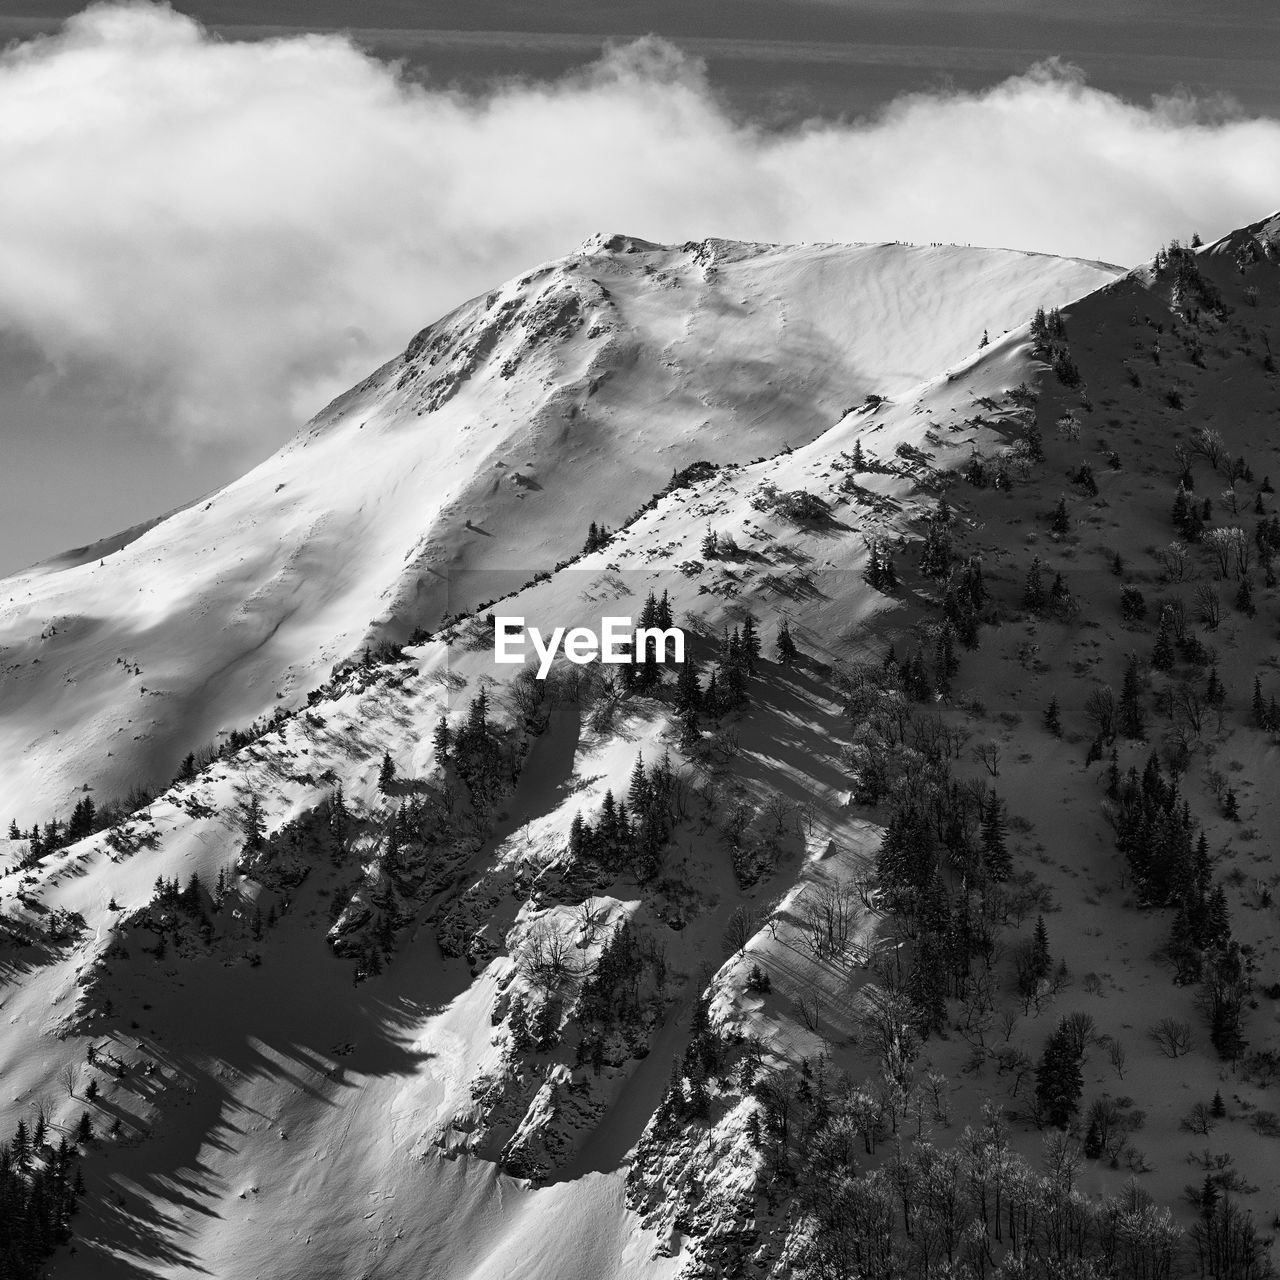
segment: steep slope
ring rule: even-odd
[[[28,824],[67,815],[82,785],[102,801],[172,777],[185,754],[282,707],[292,707],[367,639],[399,641],[478,601],[457,588],[462,570],[502,571],[495,581],[511,587],[575,554],[592,519],[615,527],[678,470],[697,460],[738,461],[810,441],[848,406],[940,372],[1041,305],[1064,303],[1115,274],[1103,265],[1014,252],[891,245],[781,248],[710,241],[670,249],[615,235],[474,300],[414,338],[405,352],[327,409],[289,445],[234,485],[161,521],[0,583],[0,812]]]
[[[489,622],[467,617],[399,658],[349,667],[270,733],[172,789],[129,821],[0,880],[11,950],[0,1064],[7,1127],[43,1104],[56,1131],[89,1109],[99,1137],[85,1148],[89,1197],[55,1275],[490,1276],[863,1275],[857,1231],[877,1224],[885,1162],[918,1197],[910,1240],[892,1199],[885,1237],[905,1275],[938,1274],[986,1170],[1006,1170],[1008,1203],[1055,1226],[1054,1205],[1096,1225],[1106,1196],[1130,1250],[1107,1274],[1157,1276],[1174,1229],[1141,1196],[1174,1206],[1182,1227],[1201,1217],[1182,1191],[1207,1179],[1265,1224],[1280,1193],[1273,1151],[1280,957],[1274,931],[1276,806],[1264,782],[1276,748],[1274,500],[1266,479],[1277,400],[1271,344],[1280,339],[1280,221],[1268,220],[1193,255],[1179,249],[1029,329],[1021,326],[934,375],[838,415],[808,443],[674,487],[598,551],[503,600],[500,610],[546,629],[631,613],[665,590],[702,674],[731,675],[722,632],[755,617],[765,648],[739,706],[682,717],[674,679],[633,692],[562,662],[548,685],[493,662]],[[1121,819],[1143,790],[1206,833],[1206,864],[1164,897],[1150,840]],[[1065,1147],[1041,1146],[1059,1132],[1038,1101],[1035,1068],[1061,1019],[1079,1013],[1081,1097]],[[1204,1013],[1204,996],[1231,956],[1230,941],[1249,949],[1238,1047]],[[973,930],[940,991],[929,958],[940,924]],[[1170,520],[1179,482],[1210,506],[1197,542]],[[1131,653],[1136,720],[1099,723],[1106,688],[1121,702]],[[1175,1057],[1148,1030],[1164,1015],[1187,1023],[1191,1045]],[[607,792],[639,815],[629,837],[604,837]],[[1023,980],[1037,917],[1044,917],[1052,964]],[[1232,527],[1248,528],[1249,565],[1214,553]],[[1192,917],[1221,888],[1228,940]],[[1107,1102],[1103,1153],[1090,1155],[1089,1108]],[[774,660],[783,619],[801,652],[794,663]],[[467,588],[495,596],[501,581],[479,563]],[[489,724],[468,739],[482,689]],[[1002,1103],[1006,1137],[981,1108]],[[666,830],[648,831],[661,793]]]

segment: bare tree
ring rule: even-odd
[[[1205,584],[1197,589],[1196,601],[1199,617],[1203,624],[1211,630],[1216,630],[1220,624],[1221,620],[1222,603],[1218,593]]]
[[[1085,703],[1085,713],[1097,730],[1098,736],[1108,742],[1114,738],[1116,713],[1114,693],[1108,685],[1091,691]]]
[[[1180,1123],[1180,1127],[1185,1131],[1198,1135],[1207,1136],[1215,1126],[1215,1120],[1210,1105],[1204,1102],[1196,1102]]]
[[[1209,530],[1204,536],[1204,545],[1214,554],[1220,578],[1228,578],[1234,569],[1239,575],[1246,571],[1251,560],[1250,542],[1240,527],[1224,527]]]
[[[724,945],[731,955],[742,953],[751,939],[760,929],[763,923],[763,914],[757,906],[745,905],[737,908],[730,916],[723,935]]]
[[[1192,453],[1206,459],[1216,471],[1226,455],[1225,445],[1220,434],[1212,428],[1203,427],[1192,436],[1190,448]]]
[[[585,972],[585,967],[575,954],[576,949],[566,935],[546,920],[536,923],[526,938],[517,963],[518,970],[535,986],[548,993],[562,985],[566,980],[580,976]]]
[[[1206,708],[1200,689],[1192,681],[1180,680],[1172,689],[1173,707],[1177,721],[1197,736],[1201,734],[1203,730]]]
[[[1186,544],[1175,540],[1156,554],[1168,582],[1180,583],[1185,580],[1189,561]]]
[[[1149,1034],[1167,1057],[1174,1058],[1185,1055],[1190,1049],[1193,1041],[1191,1026],[1185,1021],[1167,1017],[1160,1020],[1150,1028]]]
[[[775,835],[782,835],[789,820],[795,812],[795,806],[780,793],[774,792],[764,804],[764,812],[773,822]]]
[[[992,777],[999,777],[999,766],[1002,756],[1001,747],[994,741],[989,741],[972,749],[972,756],[984,766]]]
[[[1001,1010],[998,1021],[1005,1042],[1008,1043],[1019,1020],[1019,1015],[1016,1009],[1011,1006],[1006,1006]]]
[[[859,915],[858,894],[851,885],[822,885],[805,903],[801,919],[807,943],[815,958],[842,957],[847,953]]]
[[[606,905],[594,899],[585,899],[577,908],[575,914],[581,934],[581,946],[590,945],[595,939],[608,913]]]

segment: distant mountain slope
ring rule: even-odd
[[[56,1134],[90,1113],[97,1139],[83,1144],[88,1194],[55,1276],[315,1280],[439,1276],[446,1280],[711,1280],[742,1273],[797,1280],[859,1274],[869,1231],[885,1276],[937,1276],[947,1249],[974,1238],[980,1265],[1012,1274],[1179,1278],[1199,1270],[1183,1229],[1215,1212],[1186,1193],[1227,1196],[1265,1232],[1280,1191],[1274,1087],[1280,1061],[1276,759],[1278,479],[1280,219],[1269,219],[1195,253],[1179,249],[892,392],[839,413],[807,442],[720,468],[661,496],[603,548],[519,590],[503,607],[541,626],[587,623],[663,592],[688,633],[703,696],[741,676],[744,700],[688,712],[675,679],[632,693],[563,665],[548,686],[493,664],[485,616],[466,617],[396,658],[350,666],[271,732],[171,788],[127,821],[0,878],[7,1034],[0,1039],[0,1133],[42,1109]],[[1064,1131],[1048,1112],[1038,1076],[1065,1024],[1081,1095]],[[355,430],[382,376],[321,421],[286,457]],[[751,616],[763,643],[752,675],[724,636]],[[1238,1274],[1261,1278],[1260,1250],[1237,1234]],[[1006,1213],[984,1215],[995,1170]],[[783,662],[778,644],[784,620],[799,654]],[[1094,1265],[1114,1228],[1115,1263]]]
[[[331,405],[291,443],[241,480],[153,525],[0,581],[0,814],[29,822],[68,813],[82,784],[101,800],[172,777],[185,753],[300,698],[370,637],[399,640],[478,600],[449,595],[464,569],[500,570],[512,586],[578,552],[591,520],[615,527],[682,467],[696,460],[741,461],[807,442],[869,393],[891,394],[949,367],[1041,306],[1065,303],[1117,274],[1105,265],[1011,251],[898,245],[772,247],[711,240],[672,249],[614,235],[470,302],[414,338],[406,352]]]

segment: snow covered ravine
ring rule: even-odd
[[[1081,1100],[1063,1141],[1089,1144],[1086,1107],[1103,1100],[1126,1141],[1073,1167],[1081,1204],[1135,1188],[1189,1223],[1185,1186],[1213,1176],[1264,1226],[1280,1193],[1272,1111],[1280,968],[1271,852],[1280,813],[1264,780],[1278,746],[1264,698],[1279,692],[1270,534],[1280,299],[1280,221],[1125,274],[1100,264],[960,247],[657,245],[604,237],[446,316],[239,483],[148,528],[0,583],[0,788],[20,830],[0,881],[0,1134],[39,1112],[56,1133],[93,1121],[81,1154],[87,1190],[55,1277],[562,1279],[825,1274],[811,1166],[837,1149],[858,1189],[914,1142],[951,1154],[991,1100],[1007,1113],[1009,1156],[1037,1167],[1056,1128],[1038,1108],[1035,1066],[1056,1026],[1079,1013]],[[1248,1055],[1211,1048],[1197,985],[1173,980],[1170,901],[1142,901],[1141,868],[1116,845],[1128,769],[1206,833],[1200,892],[1215,884],[1249,968]],[[492,660],[493,611],[548,629],[640,612],[661,598],[687,635],[704,697],[714,670],[723,701],[688,709],[675,676],[630,691],[562,661],[545,684]],[[150,804],[36,862],[28,829],[140,779],[158,784]],[[1172,496],[1190,478],[1210,533],[1173,552]],[[280,709],[272,724],[170,784],[186,753]],[[962,972],[930,988],[929,932],[966,938]],[[947,849],[905,899],[885,851]],[[1249,528],[1249,572],[1219,571],[1212,529]],[[1122,686],[1141,702],[1134,732],[1099,727],[1099,703]],[[1195,1029],[1190,1050],[1171,1057],[1149,1027],[1166,1013]],[[1035,928],[1053,961],[1028,984],[1019,973]],[[1187,1109],[1219,1094],[1224,1114],[1192,1137]],[[579,555],[590,521],[611,531],[603,546]],[[749,665],[735,646],[754,628],[761,650]],[[904,825],[922,794],[925,832]]]

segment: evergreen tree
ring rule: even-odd
[[[1055,694],[1051,696],[1051,700],[1043,715],[1043,723],[1045,728],[1056,737],[1060,737],[1062,733],[1062,728],[1059,702]]]
[[[1071,1037],[1064,1023],[1060,1023],[1048,1039],[1036,1075],[1036,1097],[1046,1122],[1060,1128],[1066,1128],[1078,1108],[1083,1088],[1083,1079],[1079,1057]]]
[[[1270,716],[1268,707],[1264,697],[1259,676],[1255,675],[1252,699],[1252,714],[1255,726],[1264,729],[1270,728]]]
[[[1044,607],[1046,600],[1042,577],[1042,563],[1039,557],[1035,555],[1029,568],[1024,587],[1022,602],[1024,608],[1034,613],[1040,612]]]
[[[691,653],[687,653],[685,662],[679,666],[675,690],[675,708],[679,715],[686,716],[690,713],[696,714],[702,703],[702,692],[695,659]]]
[[[1033,935],[1031,951],[1031,963],[1033,975],[1037,981],[1048,976],[1052,968],[1052,958],[1050,952],[1046,926],[1042,915],[1038,915]]]
[[[1145,735],[1145,716],[1140,699],[1140,681],[1136,661],[1131,658],[1127,666],[1117,707],[1117,727],[1122,735],[1131,739],[1142,739]]]
[[[251,795],[242,820],[242,830],[244,837],[243,849],[248,852],[258,851],[263,845],[264,826],[259,798],[256,793]]]
[[[448,761],[451,742],[451,731],[447,716],[442,713],[437,722],[433,731],[433,744],[437,759],[442,762]]]
[[[747,675],[752,676],[756,675],[757,666],[760,656],[760,643],[752,615],[748,613],[744,616],[741,633],[741,649],[742,659]]]
[[[394,763],[389,752],[384,752],[377,783],[379,792],[384,795],[388,794],[395,780],[396,772]]]
[[[1168,610],[1163,610],[1161,615],[1155,645],[1152,653],[1151,664],[1154,670],[1166,672],[1173,668],[1175,656]]]
[[[776,648],[778,661],[785,666],[794,665],[798,659],[799,654],[791,635],[787,621],[785,617],[780,624],[777,635]]]
[[[989,794],[983,812],[981,834],[984,861],[988,875],[995,881],[1006,881],[1012,875],[1012,860],[1007,847],[1006,830],[1002,801],[993,789]]]
[[[704,559],[710,559],[717,556],[719,549],[719,542],[717,533],[708,525],[701,542],[701,554]]]
[[[1051,521],[1051,531],[1058,536],[1063,537],[1070,533],[1071,523],[1064,497],[1060,497],[1053,513]]]

